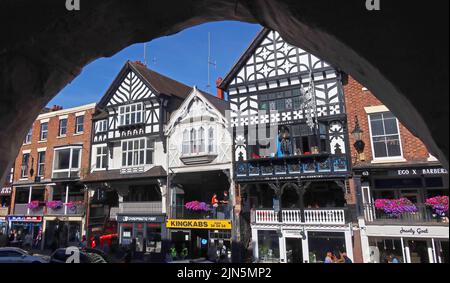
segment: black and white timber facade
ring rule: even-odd
[[[231,111],[228,116],[230,129],[233,133],[233,153],[234,177],[240,191],[241,205],[241,242],[248,247],[252,247],[254,258],[267,262],[318,262],[323,260],[328,248],[347,251],[349,257],[353,257],[351,238],[352,233],[349,227],[347,198],[348,190],[347,182],[351,171],[342,82],[346,75],[319,58],[284,41],[277,32],[263,28],[219,86],[228,93]]]
[[[164,128],[171,113],[178,108],[192,90],[192,88],[148,69],[143,63],[127,61],[99,103],[93,121],[92,148],[90,174],[85,181],[92,191],[90,222],[92,230],[99,217],[101,223],[103,216],[117,222],[120,245],[127,245],[136,239],[137,251],[161,257],[163,253],[162,243],[165,232],[166,203],[167,191],[167,161],[166,140],[164,136]]]

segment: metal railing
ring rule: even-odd
[[[442,223],[448,225],[448,221],[445,216],[444,217],[436,214],[431,207],[429,207],[423,204],[414,204],[417,208],[417,212],[408,212],[402,213],[398,215],[394,215],[386,213],[382,210],[376,209],[374,204],[365,203],[363,206],[364,213],[364,217],[367,222],[371,222],[396,223]]]
[[[279,223],[288,224],[324,224],[341,225],[346,224],[345,209],[307,209],[303,211],[299,209],[287,209],[281,211],[281,220],[278,212],[270,209],[258,209],[252,211],[252,222],[258,224],[281,224]],[[304,220],[302,222],[302,215]]]
[[[144,213],[162,213],[162,202],[160,201],[155,201],[151,202],[125,202],[119,203],[119,208],[118,212],[121,213],[129,213],[133,214]]]
[[[212,210],[208,211],[195,211],[187,209],[182,205],[172,206],[173,215],[174,215],[176,219],[226,219],[225,216],[224,207],[222,206],[218,206],[216,216],[214,216],[214,212]],[[229,214],[231,215],[231,211]]]
[[[60,208],[55,209],[51,208],[47,208],[47,210],[46,214],[49,215],[83,215],[85,212],[85,206],[84,204],[80,204],[72,207],[67,207],[67,211],[64,205]]]
[[[14,207],[14,214],[17,215],[43,215],[44,211],[44,206],[39,206],[38,208],[32,209],[28,209],[28,204],[15,204]]]

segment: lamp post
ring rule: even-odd
[[[355,116],[355,126],[352,132],[351,133],[355,141],[355,142],[353,145],[356,150],[358,154],[358,160],[360,161],[364,161],[365,159],[364,151],[365,145],[364,141],[362,140],[363,134],[363,132],[361,128],[360,129],[359,121],[357,116]]]

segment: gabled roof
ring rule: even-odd
[[[230,108],[230,104],[229,102],[219,98],[218,97],[211,94],[203,91],[199,89],[197,89],[213,106],[219,110],[222,115],[225,115],[226,110],[229,110]]]
[[[115,88],[119,86],[122,81],[123,77],[131,70],[145,82],[154,91],[159,94],[162,94],[168,96],[173,96],[181,99],[185,99],[189,94],[193,88],[182,83],[161,74],[155,71],[148,69],[146,66],[139,62],[135,62],[127,61],[122,68],[98,104],[100,108],[104,107],[112,96],[114,95]]]
[[[225,91],[228,85],[231,81],[238,73],[243,66],[245,66],[246,63],[249,59],[266,37],[271,30],[267,28],[263,28],[255,37],[249,46],[245,51],[240,57],[225,77],[219,87]]]

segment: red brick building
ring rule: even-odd
[[[84,233],[85,227],[85,209],[86,195],[82,179],[88,173],[90,154],[91,124],[92,115],[95,110],[95,104],[89,104],[73,108],[66,109],[55,107],[38,116],[27,135],[15,161],[11,207],[8,218],[10,232],[17,232],[17,245],[32,245],[36,248],[47,248],[68,244],[79,241]]]
[[[426,203],[431,199],[448,200],[448,173],[428,151],[424,144],[399,122],[395,116],[367,89],[350,77],[344,88],[346,108],[348,116],[348,126],[350,139],[353,173],[354,177],[350,184],[359,208],[359,228],[354,233],[360,236],[361,242],[355,244],[355,250],[361,250],[361,259],[365,262],[384,262],[396,260],[403,262],[448,262],[449,247],[448,242],[448,211],[439,211]],[[394,202],[399,204],[394,212],[388,205]],[[362,133],[358,139],[358,132]]]

